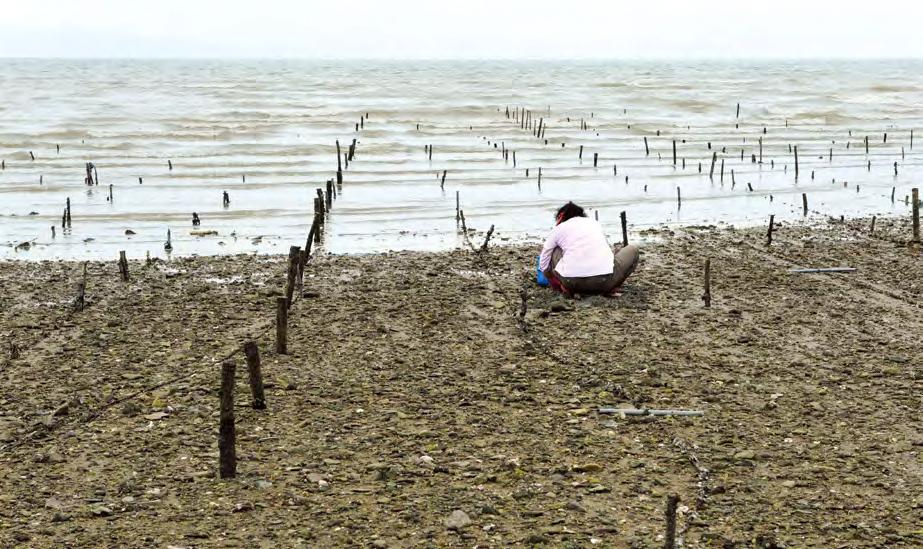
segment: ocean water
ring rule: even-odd
[[[598,216],[614,242],[620,238],[619,212],[626,211],[631,234],[660,225],[747,224],[803,219],[802,192],[808,195],[810,216],[907,215],[904,197],[923,180],[923,61],[696,62],[436,61],[431,62],[39,60],[0,60],[0,243],[0,258],[116,258],[122,249],[131,257],[163,256],[167,230],[172,233],[173,254],[284,253],[291,244],[303,245],[313,218],[313,198],[337,170],[336,141],[346,150],[354,138],[358,146],[328,220],[323,249],[333,253],[381,252],[391,249],[443,249],[464,245],[455,220],[456,190],[469,227],[483,231],[494,224],[501,240],[539,239],[552,225],[554,208],[571,199]],[[543,139],[506,114],[524,107],[545,126]],[[62,231],[61,218],[67,197],[72,201],[72,228]],[[86,161],[95,164],[100,185],[84,185]],[[203,220],[198,230],[217,231],[217,236],[192,236],[192,211]],[[762,164],[751,160],[762,138]],[[794,148],[798,146],[799,176],[795,177]],[[709,174],[714,152],[718,157],[714,174]],[[222,205],[222,192],[229,192],[230,205]],[[673,140],[677,141],[677,164],[673,164]],[[368,112],[363,129],[355,125]]]

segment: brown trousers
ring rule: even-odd
[[[622,248],[615,254],[613,272],[609,274],[587,277],[562,277],[554,270],[557,264],[563,256],[563,251],[557,247],[553,252],[549,271],[553,271],[553,276],[557,278],[566,289],[573,293],[588,295],[598,295],[607,294],[622,284],[635,269],[639,261],[639,251],[637,246],[629,245]],[[547,278],[549,273],[545,273]]]

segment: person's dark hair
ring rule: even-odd
[[[569,202],[557,210],[556,218],[559,224],[575,217],[586,217],[584,209],[572,202]]]

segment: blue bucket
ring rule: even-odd
[[[541,259],[539,255],[536,262],[536,280],[539,286],[546,287],[550,285],[550,283],[544,274],[540,267],[540,261]]]

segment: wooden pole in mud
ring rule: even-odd
[[[869,153],[869,140],[868,136],[865,136],[864,140],[865,148],[865,154],[868,155]]]
[[[710,284],[710,259],[706,259],[704,273],[704,292],[702,298],[704,302],[706,308],[710,308],[711,303]]]
[[[675,495],[670,495],[667,499],[665,513],[666,526],[664,540],[664,549],[675,549],[676,527],[676,513],[679,500],[679,496]]]
[[[711,165],[709,178],[713,180],[714,171],[717,160],[717,152],[715,151],[714,150]]]
[[[579,148],[579,152],[578,159],[581,160],[582,160],[583,150],[583,145],[580,145]]]
[[[796,144],[793,149],[794,153],[795,173],[795,178],[797,181],[799,174],[799,167],[798,152],[798,148]]]
[[[911,130],[910,133],[910,150],[913,150],[914,132],[914,130]]]
[[[892,204],[893,203],[895,202],[895,197],[896,187],[892,187],[891,200]]]
[[[335,191],[334,192],[333,180],[328,180],[326,184],[326,206],[327,210],[331,209],[332,207],[333,196]]]
[[[285,293],[286,304],[289,309],[292,305],[294,292],[300,259],[300,254],[301,248],[298,246],[291,246],[289,254],[289,262],[287,274],[286,295]]]
[[[875,225],[877,216],[873,215],[871,222],[869,233],[870,236],[874,235]]]
[[[287,354],[287,334],[288,312],[287,301],[285,297],[278,297],[276,301],[277,308],[276,323],[276,352],[279,354]]]
[[[650,152],[649,151],[648,140],[646,136],[642,139],[644,139],[644,143],[646,156],[649,156]]]
[[[919,244],[921,240],[920,237],[920,220],[919,213],[920,207],[919,188],[914,188],[911,190],[913,227],[913,242]]]
[[[172,160],[169,160],[168,158],[168,165],[169,171],[172,171],[173,169]]]
[[[759,137],[759,164],[763,164],[763,142],[762,137]]]
[[[725,160],[723,157],[721,161],[720,174],[720,182],[723,183],[724,172],[725,166]]]
[[[681,207],[681,191],[680,187],[677,187],[677,204],[678,208]]]
[[[456,190],[456,222],[458,223],[460,220],[460,191]]]
[[[251,407],[255,409],[265,409],[266,407],[263,383],[261,372],[261,363],[257,343],[250,341],[244,344],[243,350],[247,361],[249,377],[249,384],[251,389],[252,399]]]
[[[627,220],[627,216],[626,211],[620,211],[620,217],[622,233],[622,241],[623,247],[628,245]]]
[[[771,246],[774,226],[774,214],[770,216],[768,232],[767,233],[767,247]]]
[[[71,227],[72,223],[71,212],[71,204],[69,196],[66,200],[66,223],[68,227]]]
[[[236,474],[236,433],[234,411],[234,391],[236,363],[230,359],[222,363],[222,376],[220,392],[220,417],[218,442],[219,448],[219,470],[220,478],[234,478]]]
[[[675,138],[672,142],[673,163],[674,168],[677,164],[677,148],[676,141]]]
[[[336,140],[337,158],[338,167],[338,171],[342,171],[341,150],[339,140]]]
[[[493,224],[492,224],[486,234],[484,242],[480,249],[481,252],[486,252],[488,248],[489,242],[493,234],[495,228]]]
[[[447,174],[447,170],[443,170],[440,186],[441,189],[444,189],[444,185]]]
[[[802,193],[803,210],[803,214],[806,216],[808,212],[808,201],[806,193]]]
[[[85,295],[87,283],[87,262],[84,262],[82,268],[82,278],[77,284],[77,294],[75,298],[74,307],[75,311],[78,312],[82,311],[85,307]]]
[[[121,277],[122,281],[129,281],[129,275],[128,264],[125,251],[119,251],[119,260],[118,264]]]
[[[597,167],[598,163],[598,153],[594,152],[593,160],[593,164],[594,168]]]

